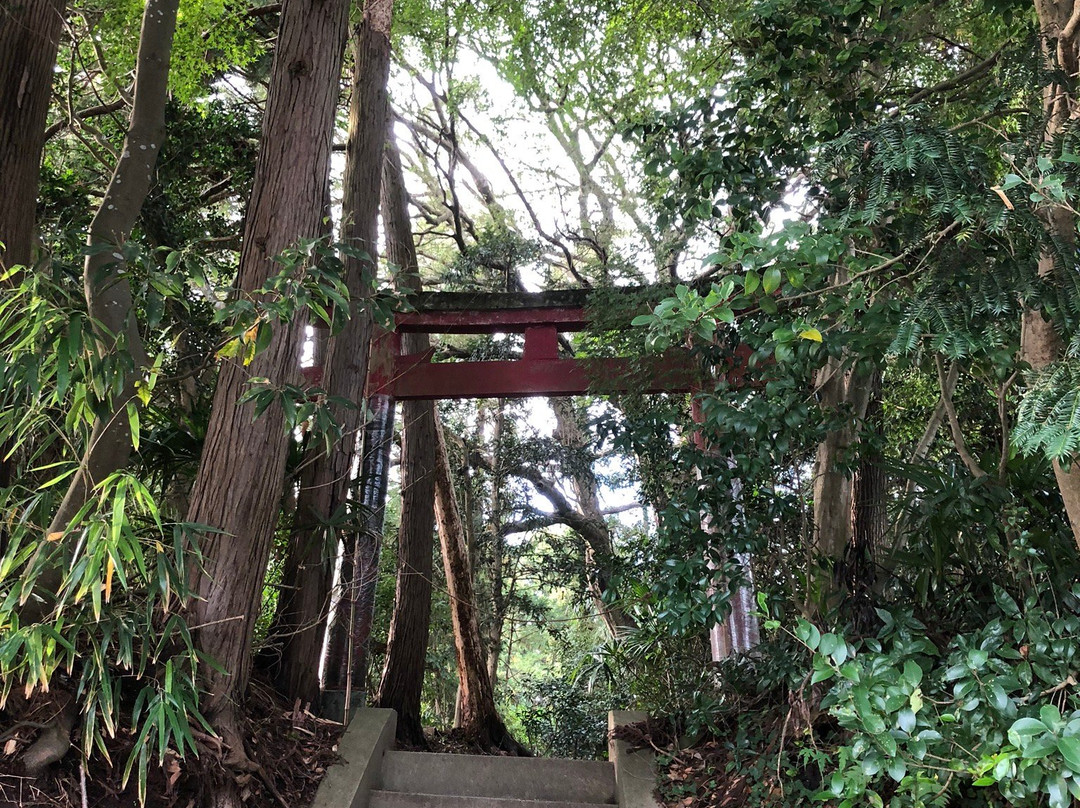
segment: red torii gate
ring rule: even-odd
[[[594,392],[689,392],[700,388],[704,379],[699,365],[683,350],[673,350],[657,358],[568,358],[559,356],[559,334],[584,331],[590,327],[586,289],[531,293],[420,293],[411,299],[415,311],[397,314],[394,331],[382,334],[373,343],[368,395],[389,395],[398,400],[419,399],[482,398],[579,395]],[[519,359],[457,362],[432,362],[434,350],[404,356],[401,352],[401,334],[409,332],[439,334],[523,333],[525,346]],[[741,364],[729,370],[732,380],[742,377],[747,351]]]
[[[413,310],[396,314],[393,331],[383,331],[373,338],[366,391],[373,416],[365,428],[359,502],[368,509],[367,530],[379,533],[385,504],[394,401],[425,399],[511,398],[589,394],[691,392],[701,389],[707,380],[703,370],[687,349],[672,349],[657,357],[580,358],[560,356],[559,334],[585,331],[594,326],[589,314],[589,290],[574,289],[532,293],[421,292],[408,298]],[[434,362],[434,348],[419,354],[402,354],[402,333],[477,334],[514,333],[524,335],[524,345],[520,359]],[[736,625],[716,625],[711,636],[715,659],[740,649],[743,634]],[[373,598],[376,557],[358,558],[357,602]],[[724,373],[730,383],[742,383],[751,351],[741,345]],[[348,672],[327,670],[326,694],[347,689]],[[631,287],[620,291],[628,297],[647,291],[657,296],[664,291],[659,286],[647,290]],[[733,605],[743,611],[747,598],[737,598]],[[695,419],[701,414],[695,405]],[[367,642],[354,636],[353,641]]]

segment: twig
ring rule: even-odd
[[[283,797],[281,793],[277,789],[263,767],[261,765],[257,767],[257,772],[260,778],[277,800],[280,805],[284,808],[292,808],[289,804]]]
[[[24,728],[43,729],[51,725],[51,722],[22,721],[16,724],[9,730],[0,736],[0,742],[5,741],[18,734],[19,731]]]
[[[1035,696],[1030,696],[1020,702],[1026,704],[1036,699],[1040,699],[1060,692],[1070,687],[1074,687],[1079,683],[1075,673],[1071,673],[1066,679],[1053,686],[1043,690]]]

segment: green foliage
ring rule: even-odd
[[[349,317],[371,317],[381,328],[392,326],[394,308],[403,308],[404,302],[395,293],[373,286],[354,307],[344,280],[344,264],[341,256],[347,256],[361,262],[371,262],[366,253],[343,243],[330,243],[328,239],[306,239],[274,258],[283,268],[252,294],[235,296],[215,313],[214,322],[228,323],[223,344],[217,351],[218,358],[239,358],[245,366],[270,345],[275,327],[293,328],[301,312],[312,312],[331,333],[339,331]],[[354,407],[354,403],[337,396],[329,396],[318,386],[301,387],[294,384],[275,384],[265,377],[252,377],[239,403],[254,403],[253,418],[257,418],[272,405],[278,405],[284,414],[286,430],[291,431],[306,425],[329,453],[341,437],[341,427],[333,413],[333,407]],[[168,259],[179,258],[179,253],[172,253]]]
[[[540,756],[579,759],[603,758],[607,751],[607,712],[621,707],[621,697],[603,686],[591,688],[585,677],[562,674],[542,677],[528,676],[515,682],[510,693],[505,696],[507,707],[504,713],[509,726],[520,731],[521,739]]]
[[[983,627],[953,637],[942,650],[926,636],[926,627],[903,613],[879,612],[884,625],[876,638],[854,645],[835,633],[822,633],[808,621],[799,621],[794,634],[813,654],[813,682],[836,682],[821,703],[849,734],[839,748],[815,756],[823,771],[826,788],[818,798],[838,801],[841,806],[869,804],[944,805],[967,785],[996,787],[1011,804],[1067,807],[1080,793],[1080,763],[1075,754],[1080,738],[1080,703],[1070,689],[1074,678],[1077,633],[1080,629],[1078,590],[1071,591],[1062,607],[1046,607],[1035,593],[1026,596],[1022,609],[1008,592],[996,588],[994,617]]]
[[[257,37],[248,4],[232,0],[183,0],[178,11],[177,28],[174,44],[174,57],[170,66],[170,89],[183,104],[195,101],[205,94],[210,83],[226,71],[245,71],[261,53],[263,46]]]
[[[70,678],[81,704],[81,754],[86,758],[97,751],[108,761],[107,739],[115,737],[129,715],[136,742],[124,767],[124,782],[135,771],[141,800],[145,800],[147,771],[152,754],[160,764],[169,750],[183,758],[188,751],[197,754],[191,721],[213,732],[199,712],[198,669],[212,663],[197,652],[180,609],[194,594],[189,577],[201,561],[193,536],[211,530],[205,526],[164,523],[149,490],[131,474],[117,473],[102,481],[66,531],[44,537],[29,516],[37,512],[43,494],[21,502],[9,498],[4,504],[6,545],[0,564],[0,707],[18,687],[28,699],[37,689],[48,690],[58,677]],[[55,592],[41,591],[55,585]]]
[[[1047,367],[1029,383],[1017,415],[1017,425],[1013,433],[1013,440],[1020,451],[1043,453],[1051,459],[1066,464],[1070,463],[1080,450],[1080,371],[1073,362],[1062,362]]]

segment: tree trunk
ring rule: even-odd
[[[519,754],[527,752],[508,733],[495,708],[492,684],[488,675],[476,612],[473,587],[469,573],[464,531],[457,505],[441,424],[436,416],[435,443],[435,511],[450,602],[457,663],[461,693],[461,728],[466,738],[482,747],[491,750],[498,749]]]
[[[0,196],[0,273],[16,266],[30,266],[32,259],[32,245],[42,150],[57,53],[65,6],[64,0],[16,0],[0,8],[0,177],[4,178],[4,191]]]
[[[383,523],[389,478],[390,454],[393,438],[395,401],[388,395],[375,395],[368,400],[372,418],[365,425],[358,497],[359,524],[353,525],[351,565],[343,565],[343,586],[347,587],[341,600],[338,629],[332,636],[327,671],[327,690],[334,689],[347,693],[343,718],[347,723],[354,690],[358,707],[366,701],[368,684],[370,645],[382,542]],[[344,569],[351,570],[351,579],[345,578]]]
[[[1080,68],[1080,27],[1075,0],[1035,0],[1035,6],[1043,38],[1044,55],[1047,61],[1048,75],[1055,77],[1044,89],[1045,139],[1050,142],[1059,137],[1076,115],[1078,107],[1073,81]],[[1053,326],[1038,309],[1026,309],[1022,318],[1020,357],[1037,372],[1063,357],[1063,343]],[[1080,463],[1065,467],[1055,461],[1052,465],[1076,544],[1080,548]],[[1057,245],[1061,255],[1075,256],[1077,220],[1071,209],[1063,206],[1046,210],[1047,239]],[[1038,272],[1042,278],[1051,278],[1055,273],[1056,266],[1055,251],[1046,246],[1039,259]],[[1066,266],[1065,272],[1075,272],[1075,266]]]
[[[389,65],[392,0],[369,0],[354,43],[354,62],[342,214],[344,239],[349,245],[369,255],[369,261],[345,255],[346,280],[350,294],[350,318],[341,332],[330,338],[323,364],[323,385],[329,395],[347,399],[354,407],[335,407],[335,416],[344,428],[344,438],[328,455],[315,446],[307,459],[312,465],[300,494],[301,540],[307,550],[288,622],[294,626],[283,647],[281,682],[288,697],[314,702],[318,699],[318,663],[327,626],[331,579],[328,547],[336,545],[319,526],[344,517],[346,554],[354,555],[358,521],[366,518],[349,503],[362,418],[373,320],[365,304],[373,289],[378,226],[378,200],[383,147],[387,129],[386,87]],[[355,609],[351,593],[340,601],[344,610]],[[345,686],[337,672],[332,674],[334,689]],[[335,631],[345,630],[349,622],[338,618]],[[327,672],[336,672],[341,666],[332,663]],[[352,578],[343,582],[349,588]]]
[[[870,385],[871,391],[865,417],[859,462],[853,481],[852,509],[852,536],[842,567],[842,584],[849,601],[849,611],[857,630],[868,631],[874,626],[873,597],[877,580],[877,569],[888,527],[887,499],[888,482],[881,450],[883,440],[882,409],[882,371],[875,371]]]
[[[345,242],[365,256],[346,255],[345,262],[352,294],[365,301],[373,292],[377,248],[379,191],[387,124],[386,87],[389,69],[393,0],[368,0],[354,40],[354,64],[344,182],[343,233]],[[386,481],[384,474],[393,420],[393,401],[376,401],[376,411],[366,433],[361,472],[362,511],[352,512],[343,540],[342,591],[336,620],[331,626],[326,689],[338,691],[347,688],[365,689],[366,654],[373,608],[373,589],[381,542],[381,527]],[[361,404],[364,400],[372,325],[370,313],[354,310],[354,319],[340,336],[332,339],[327,360],[329,392]],[[326,482],[340,488],[340,503],[346,505],[351,482],[347,471],[354,459],[350,452],[348,465]]]
[[[164,138],[169,68],[179,0],[148,0],[142,19],[132,109],[120,157],[103,198],[90,225],[86,243],[92,249],[84,262],[84,288],[88,313],[94,322],[94,349],[99,357],[119,357],[113,372],[123,374],[113,398],[98,403],[99,410],[77,472],[72,477],[64,497],[45,535],[64,533],[89,498],[95,485],[128,463],[132,448],[127,406],[135,400],[135,381],[148,362],[133,308],[131,288],[120,252],[136,221],[151,184],[158,154]],[[67,732],[50,734],[47,730],[25,754],[29,773],[35,774],[67,753]],[[58,563],[45,567],[35,584],[38,592],[58,593],[64,572]],[[42,619],[49,608],[47,600],[30,600],[20,616],[24,623]],[[74,699],[58,712],[56,722],[75,724],[73,717],[64,713],[78,708]],[[63,743],[54,742],[63,735]]]
[[[509,606],[509,599],[504,584],[504,564],[505,538],[501,529],[503,514],[503,493],[505,474],[501,449],[506,417],[504,399],[499,399],[494,402],[491,438],[491,472],[489,505],[484,533],[487,537],[491,561],[490,572],[490,599],[491,609],[487,620],[485,643],[488,676],[494,692],[498,683],[498,663],[501,652],[503,627]],[[478,559],[473,562],[474,582]]]
[[[95,349],[100,356],[128,354],[130,365],[123,373],[122,391],[108,402],[106,411],[96,419],[82,462],[49,529],[50,533],[64,530],[87,499],[94,486],[128,462],[132,448],[126,405],[135,400],[135,380],[149,363],[135,316],[131,289],[121,251],[137,219],[152,182],[158,154],[164,139],[169,66],[179,0],[149,0],[143,16],[132,110],[120,157],[101,203],[90,226],[86,246],[94,248],[84,263],[84,287],[89,315],[95,323]]]
[[[588,450],[590,443],[574,409],[571,398],[551,398],[550,402],[556,417],[555,437],[565,448],[582,455],[582,463],[572,463],[566,471],[574,492],[580,513],[587,528],[578,531],[585,543],[586,576],[595,608],[613,637],[624,630],[636,627],[635,620],[617,605],[605,601],[615,570],[615,551],[611,533],[604,519],[598,497],[598,485],[591,465],[592,457]]]
[[[293,382],[298,374],[299,329],[291,323],[278,324],[270,344],[246,367],[232,359],[222,365],[187,519],[221,530],[203,537],[204,568],[195,577],[200,597],[192,606],[198,647],[221,664],[226,673],[206,669],[204,711],[228,746],[227,764],[251,769],[237,722],[236,707],[246,688],[250,664],[250,646],[281,496],[288,441],[281,408],[275,404],[255,420],[252,404],[237,404],[252,377],[267,377],[274,386]],[[343,0],[286,0],[283,6],[254,181],[246,217],[238,283],[240,294],[251,295],[278,269],[272,258],[301,238],[318,236],[327,184],[334,112],[339,92],[343,46],[347,31],[348,3]],[[239,794],[223,794],[224,804],[238,804]]]
[[[32,248],[41,159],[48,110],[51,98],[52,81],[64,11],[64,0],[25,0],[0,11],[0,174],[6,186],[0,197],[0,277],[16,266],[29,266],[33,259]],[[16,482],[16,463],[11,442],[1,441],[0,446],[0,488],[7,488]],[[0,288],[16,286],[20,280],[17,272],[0,281]],[[6,531],[0,529],[0,554],[6,547]]]
[[[394,607],[389,630],[385,663],[374,705],[397,710],[397,741],[403,745],[426,748],[421,719],[421,702],[431,615],[435,484],[435,413],[433,401],[405,401],[402,406],[401,519],[398,535],[398,556]],[[396,145],[391,140],[387,145],[382,191],[383,218],[387,232],[387,260],[400,268],[398,278],[399,290],[420,291],[421,287],[400,157]],[[430,345],[429,335],[417,333],[402,335],[402,349],[407,354],[424,352]]]
[[[811,565],[819,564],[822,568],[810,576],[805,608],[810,613],[821,607],[827,608],[837,595],[835,573],[842,562],[851,538],[852,518],[852,474],[844,465],[857,438],[856,425],[863,420],[869,395],[869,383],[864,371],[843,371],[841,360],[831,359],[820,372],[818,384],[821,405],[829,417],[841,412],[844,419],[841,424],[829,430],[817,449],[814,466],[813,490],[814,528],[816,558],[811,559]]]
[[[334,407],[334,414],[342,426],[342,442],[334,447],[334,456],[327,457],[325,445],[319,437],[307,436],[298,480],[286,479],[281,515],[291,526],[276,610],[268,637],[282,639],[279,648],[270,648],[264,669],[287,698],[318,707],[320,694],[319,670],[331,604],[331,592],[338,545],[337,534],[328,523],[341,504],[332,501],[333,487],[320,477],[326,473],[326,460],[331,466],[344,445],[355,446],[361,409]],[[325,372],[330,330],[321,321],[309,316],[307,321],[318,320],[312,331],[312,367]],[[323,207],[322,232],[325,237],[332,237],[330,185]],[[351,459],[346,469],[351,480]]]

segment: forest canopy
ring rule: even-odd
[[[637,707],[666,722],[672,767],[691,749],[704,776],[660,788],[671,805],[1069,806],[1080,800],[1080,191],[1080,6],[1069,0],[719,0],[677,3],[348,0],[0,0],[0,802],[16,778],[54,795],[71,786],[171,806],[179,788],[199,805],[236,806],[277,796],[307,776],[270,771],[268,715],[290,715],[322,739],[358,705],[394,707],[399,743],[425,749],[443,732],[482,753],[602,756],[608,709]],[[456,293],[465,319],[490,296],[564,292],[584,300],[586,330],[557,333],[559,359],[629,360],[617,390],[598,383],[587,395],[396,401],[373,388],[386,333],[433,293]],[[536,358],[523,331],[400,334],[401,350],[447,365]],[[643,393],[651,367],[689,361],[701,381],[692,392]]]

